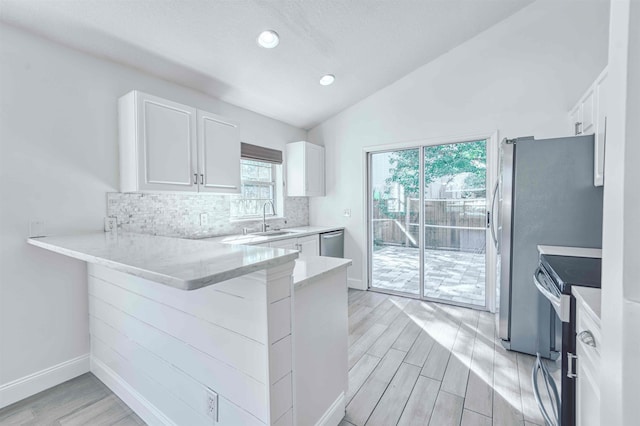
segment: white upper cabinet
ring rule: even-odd
[[[602,186],[604,183],[604,161],[606,138],[607,114],[607,86],[608,84],[606,69],[600,76],[596,82],[595,95],[596,108],[595,117],[595,146],[594,169],[594,186]]]
[[[303,141],[286,144],[286,172],[287,196],[325,196],[325,162],[324,147]]]
[[[607,68],[603,71],[580,99],[578,103],[570,110],[569,114],[570,132],[575,135],[586,134],[595,134],[594,160],[594,186],[602,186],[604,182],[604,156],[606,136],[607,106],[606,102]]]
[[[199,177],[200,191],[214,192],[218,193],[225,192],[235,193],[240,192],[240,142],[238,126],[219,116],[199,110],[197,114],[198,122],[198,139]]]
[[[240,144],[238,126],[218,116],[191,107],[137,91],[132,91],[119,99],[120,191],[125,192],[182,191],[199,192],[205,191],[219,193],[240,192]]]
[[[121,178],[121,192],[162,190],[177,191],[197,191],[193,165],[197,160],[196,137],[196,109],[142,93],[133,91],[119,99],[120,174]]]

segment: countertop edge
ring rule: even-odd
[[[48,243],[37,238],[28,238],[27,243],[40,248],[69,257],[90,263],[98,264],[122,272],[163,284],[180,289],[186,290],[189,289],[185,285],[188,281],[181,280],[167,275],[154,272],[133,266],[95,256],[74,250],[58,246],[54,244]]]
[[[345,226],[339,226],[335,227],[317,227],[323,230],[309,231],[294,231],[290,234],[285,235],[267,236],[254,236],[254,238],[258,238],[263,237],[258,241],[242,241],[243,235],[234,236],[234,235],[215,237],[203,238],[202,241],[219,243],[223,244],[256,245],[277,241],[296,238],[337,231],[341,230],[345,230]],[[303,228],[305,227],[293,227],[291,228],[282,228],[283,232],[289,229],[293,230]],[[223,241],[224,238],[233,238],[238,237],[238,240]]]
[[[269,259],[242,266],[226,271],[213,274],[195,279],[182,279],[108,259],[52,244],[37,238],[28,238],[27,243],[33,246],[79,260],[107,267],[117,271],[148,280],[184,291],[192,291],[255,272],[266,269],[268,269],[267,264],[271,267],[281,265],[290,262],[294,262],[299,256],[298,252],[293,251],[279,256],[275,259]]]
[[[553,255],[562,256],[579,257],[583,257],[602,258],[602,250],[597,248],[592,248],[574,247],[564,246],[542,245],[538,245],[537,248],[539,253],[543,255]]]
[[[334,258],[340,261],[335,265],[321,271],[304,277],[296,280],[295,275],[293,278],[293,283],[294,289],[299,289],[311,284],[328,275],[338,271],[339,269],[346,268],[352,266],[353,262],[351,259],[342,259]]]
[[[592,305],[596,302],[595,298],[599,299],[597,301],[601,303],[601,289],[597,288],[584,287],[576,286],[572,286],[571,290],[573,295],[585,306],[589,313],[597,323],[600,328],[601,324],[601,305],[597,309]]]

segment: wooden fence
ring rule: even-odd
[[[485,249],[486,227],[486,199],[433,199],[425,200],[425,247],[429,248],[482,253]],[[419,239],[419,199],[409,198],[406,202],[406,212],[386,212],[387,200],[374,200],[373,211],[373,230],[374,242],[375,246],[394,245],[400,245],[417,248]]]

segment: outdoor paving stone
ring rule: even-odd
[[[485,253],[471,253],[426,249],[425,254],[425,296],[428,297],[470,304],[484,305],[485,299]],[[419,249],[395,246],[386,246],[373,252],[373,283],[374,287],[417,294],[419,287]]]

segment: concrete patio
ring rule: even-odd
[[[431,298],[481,306],[485,306],[485,254],[431,249],[425,249],[425,296]],[[372,277],[372,286],[376,288],[410,293],[419,295],[419,249],[399,246],[385,246],[375,250],[373,254]]]

